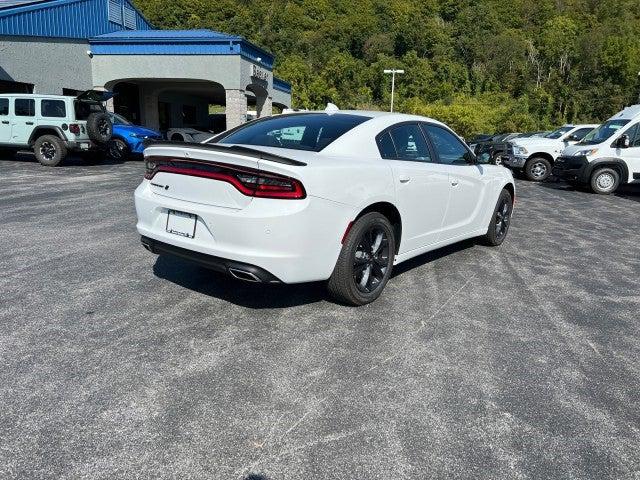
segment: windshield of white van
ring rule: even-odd
[[[566,127],[562,127],[550,133],[545,136],[547,138],[554,139],[558,139],[563,135],[573,129],[575,127],[568,126]]]
[[[586,135],[580,143],[579,141],[579,145],[590,145],[599,144],[607,140],[630,121],[628,120],[621,119],[617,120],[611,120],[606,122]]]

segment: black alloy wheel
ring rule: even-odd
[[[483,243],[489,246],[498,246],[502,244],[506,237],[510,226],[513,209],[513,199],[511,194],[507,189],[503,189],[499,197],[487,232],[482,238],[482,243]]]
[[[362,236],[354,253],[353,264],[353,278],[357,288],[362,293],[368,294],[374,291],[382,284],[389,266],[389,239],[386,232],[381,228],[377,226],[372,226],[363,232]]]
[[[327,286],[331,296],[340,302],[348,305],[359,306],[370,303],[377,299],[384,289],[391,275],[396,249],[395,231],[388,218],[380,212],[371,212],[363,215],[354,222],[344,240],[341,251]]]
[[[501,196],[495,215],[495,231],[496,239],[501,242],[506,236],[509,226],[511,218],[512,208],[512,204],[509,198],[505,196]]]

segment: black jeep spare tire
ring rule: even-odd
[[[105,113],[91,113],[87,120],[87,132],[90,139],[98,143],[106,143],[111,139],[113,128],[109,115]]]

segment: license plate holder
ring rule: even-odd
[[[167,217],[166,232],[181,236],[185,238],[194,238],[195,236],[197,221],[197,215],[185,212],[173,210],[168,210]]]

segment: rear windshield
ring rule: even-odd
[[[619,119],[617,120],[611,120],[606,122],[586,135],[579,144],[584,145],[590,145],[602,143],[608,139],[629,122],[629,120]]]
[[[78,100],[74,101],[75,106],[76,120],[87,120],[90,114],[96,112],[104,112],[104,107],[99,103],[95,103]]]
[[[370,119],[362,115],[311,113],[313,114],[282,115],[250,123],[231,132],[217,141],[217,143],[228,144],[236,144],[275,147],[318,152],[353,128]]]

